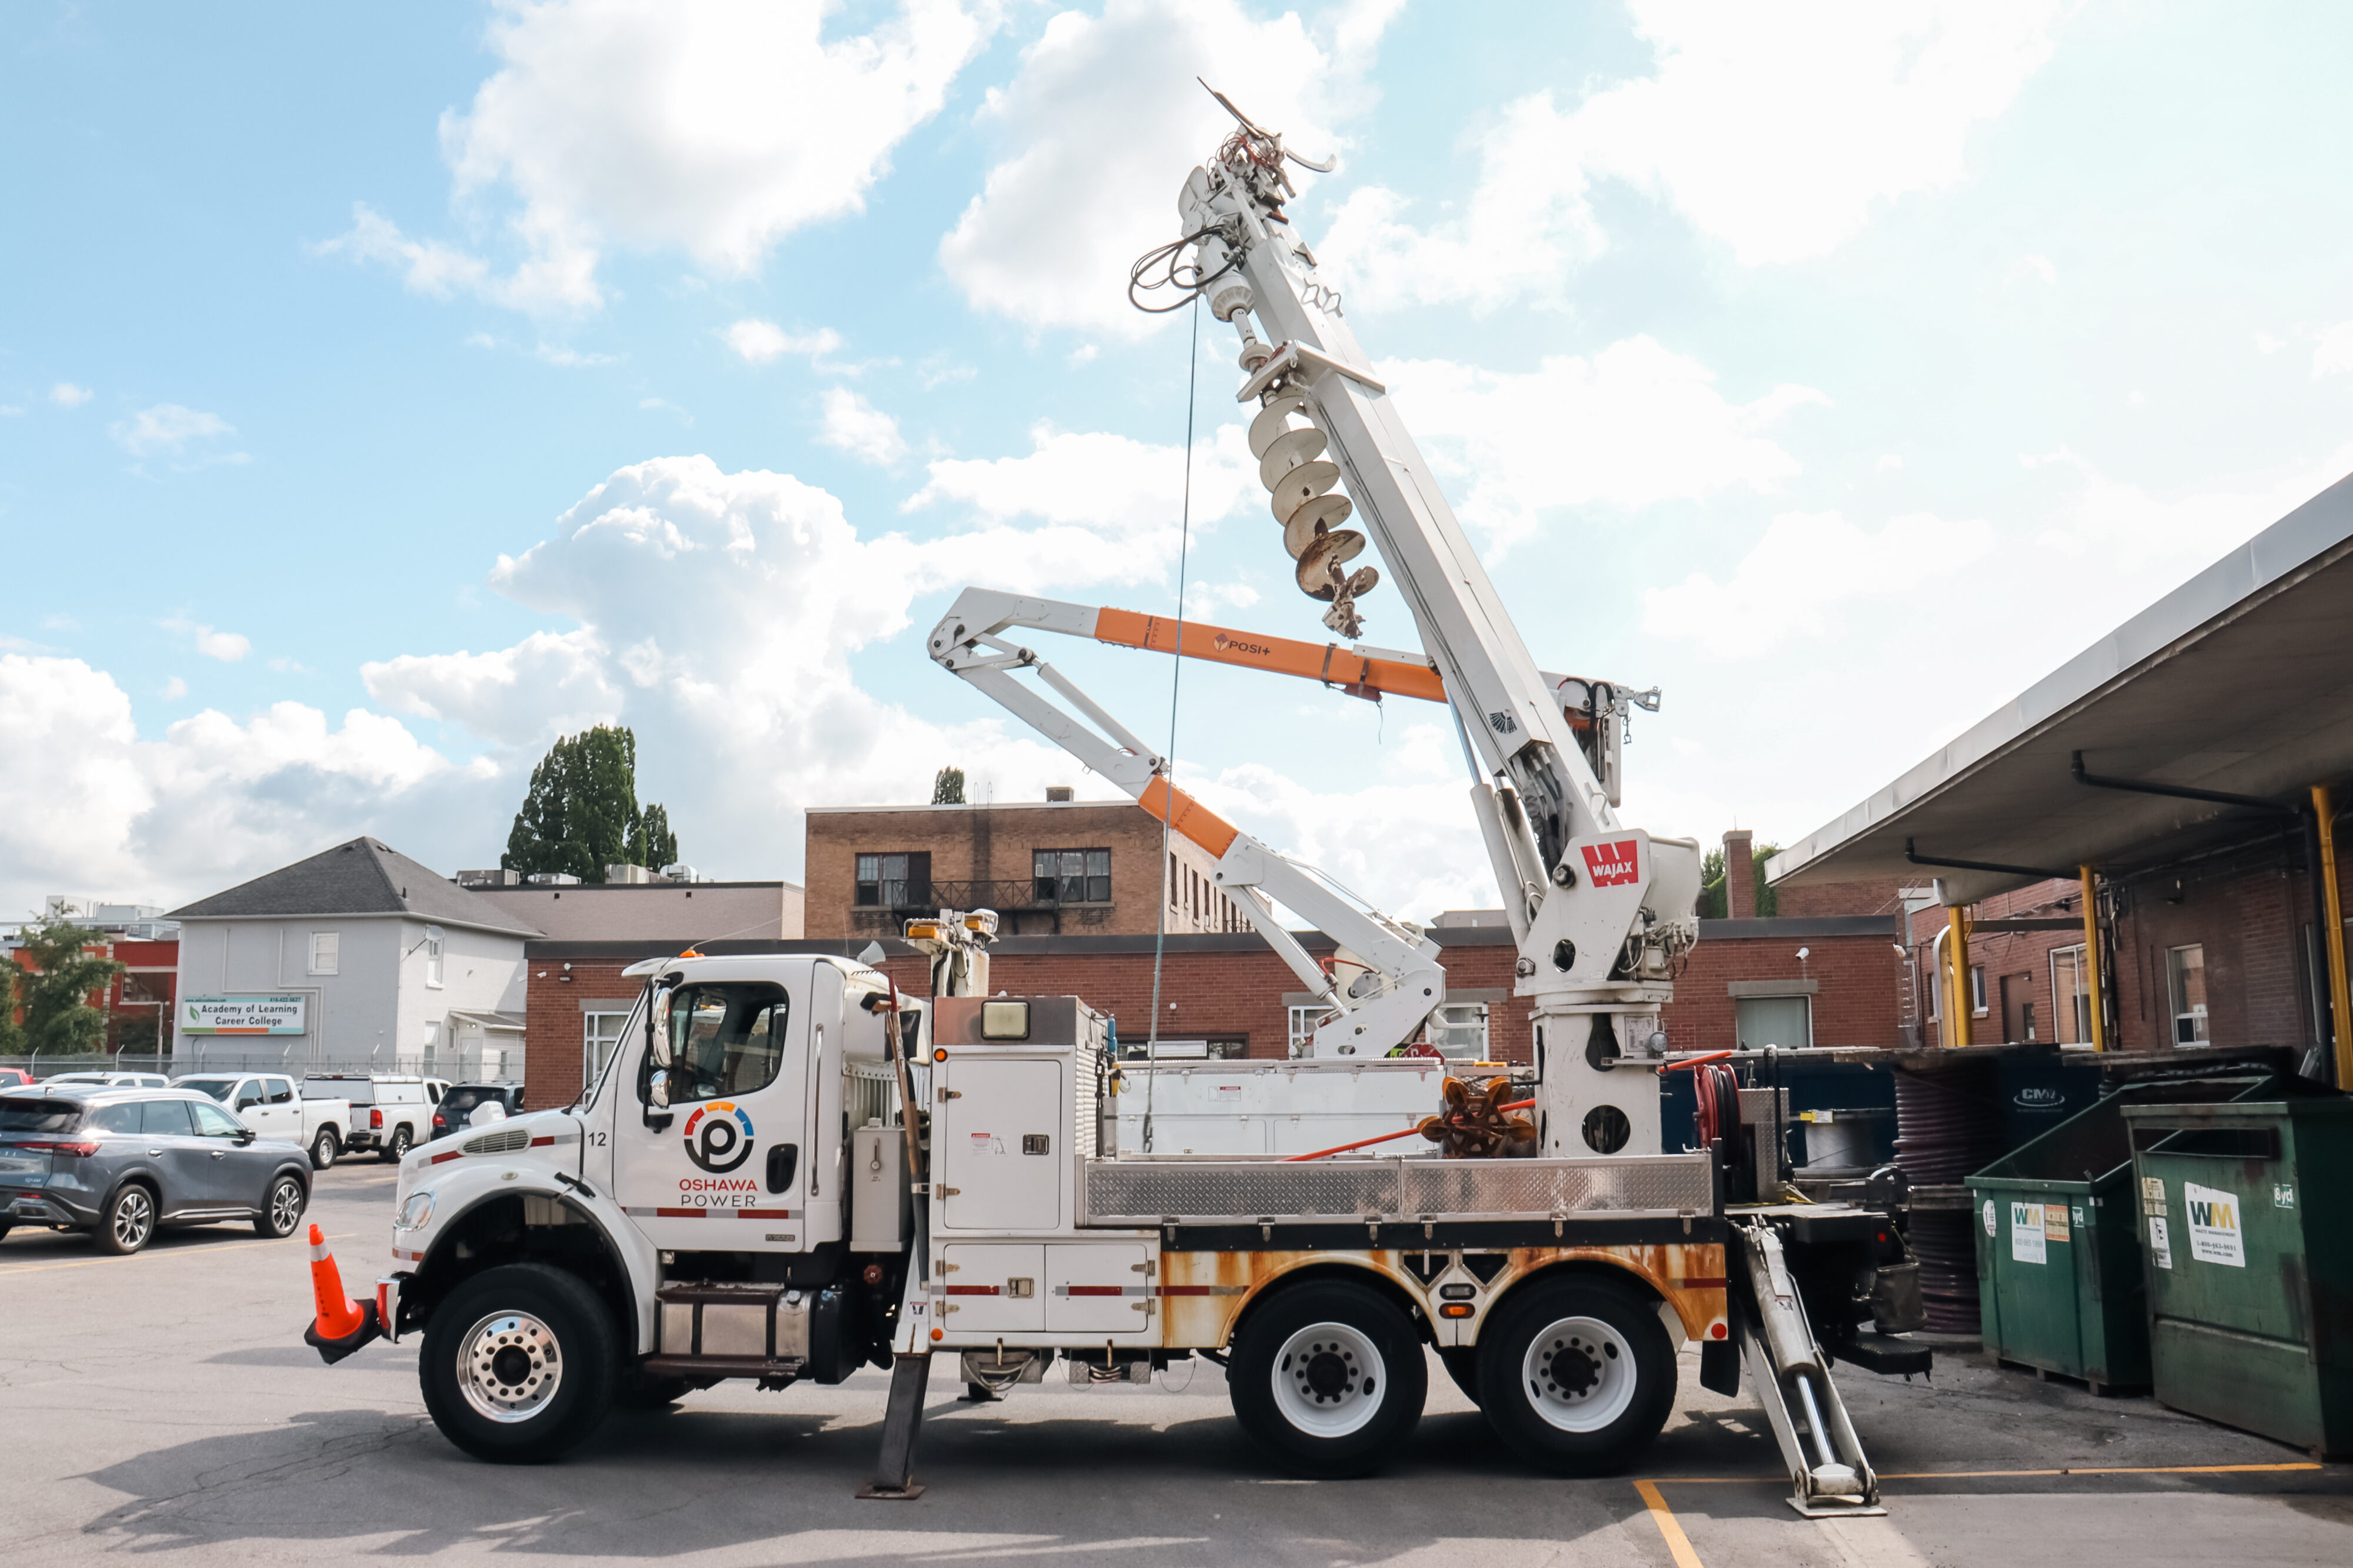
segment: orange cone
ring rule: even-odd
[[[336,1264],[326,1244],[320,1225],[311,1225],[309,1237],[316,1311],[315,1330],[320,1338],[332,1342],[345,1339],[361,1328],[366,1317],[361,1306],[345,1296]]]
[[[345,1296],[338,1270],[319,1225],[310,1226],[310,1244],[316,1317],[303,1337],[332,1365],[381,1335],[374,1302],[355,1302]]]

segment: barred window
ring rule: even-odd
[[[863,853],[856,855],[854,904],[860,908],[902,908],[929,901],[930,863],[929,852],[906,853]]]
[[[1103,903],[1111,901],[1111,857],[1108,848],[1040,849],[1033,851],[1033,895],[1039,903]]]

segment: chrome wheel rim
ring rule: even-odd
[[[562,1384],[563,1366],[555,1336],[545,1322],[525,1312],[500,1312],[480,1319],[461,1340],[457,1357],[458,1380],[469,1404],[477,1414],[496,1423],[512,1424],[529,1420],[545,1409]]]
[[[311,1152],[314,1166],[323,1169],[332,1163],[335,1152],[334,1141],[323,1131],[314,1142]]]
[[[111,1217],[111,1230],[116,1243],[127,1249],[134,1249],[144,1243],[152,1230],[153,1219],[153,1203],[143,1188],[131,1187],[118,1200]]]
[[[301,1207],[301,1192],[299,1184],[290,1178],[281,1180],[273,1189],[269,1203],[269,1219],[274,1231],[280,1236],[290,1235],[298,1222]]]
[[[1549,1425],[1565,1431],[1584,1433],[1600,1430],[1620,1417],[1632,1403],[1639,1381],[1632,1348],[1621,1333],[1607,1322],[1584,1315],[1556,1320],[1533,1338],[1524,1357],[1522,1382],[1531,1406]]]
[[[1325,1438],[1343,1437],[1364,1427],[1378,1415],[1388,1395],[1388,1375],[1383,1359],[1368,1335],[1352,1325],[1328,1321],[1303,1326],[1287,1339],[1275,1358],[1271,1375],[1276,1405],[1289,1424],[1307,1435]]]

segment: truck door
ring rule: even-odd
[[[672,1250],[799,1251],[807,1247],[806,1101],[807,1077],[807,998],[773,981],[691,982],[657,994],[650,1044],[641,1035],[626,1047],[634,1079],[616,1086],[614,1184],[621,1205],[655,1247]]]

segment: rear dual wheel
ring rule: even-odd
[[[1344,1479],[1370,1473],[1396,1450],[1419,1420],[1428,1388],[1419,1336],[1405,1312],[1372,1289],[1346,1281],[1318,1279],[1282,1289],[1250,1314],[1237,1338],[1229,1370],[1230,1394],[1238,1419],[1248,1436],[1272,1458],[1294,1474],[1317,1479]]]
[[[1606,1282],[1573,1275],[1538,1280],[1511,1297],[1482,1329],[1478,1348],[1478,1403],[1499,1436],[1526,1461],[1555,1475],[1588,1476],[1612,1473],[1633,1462],[1655,1437],[1671,1412],[1675,1385],[1674,1350],[1654,1303]]]

